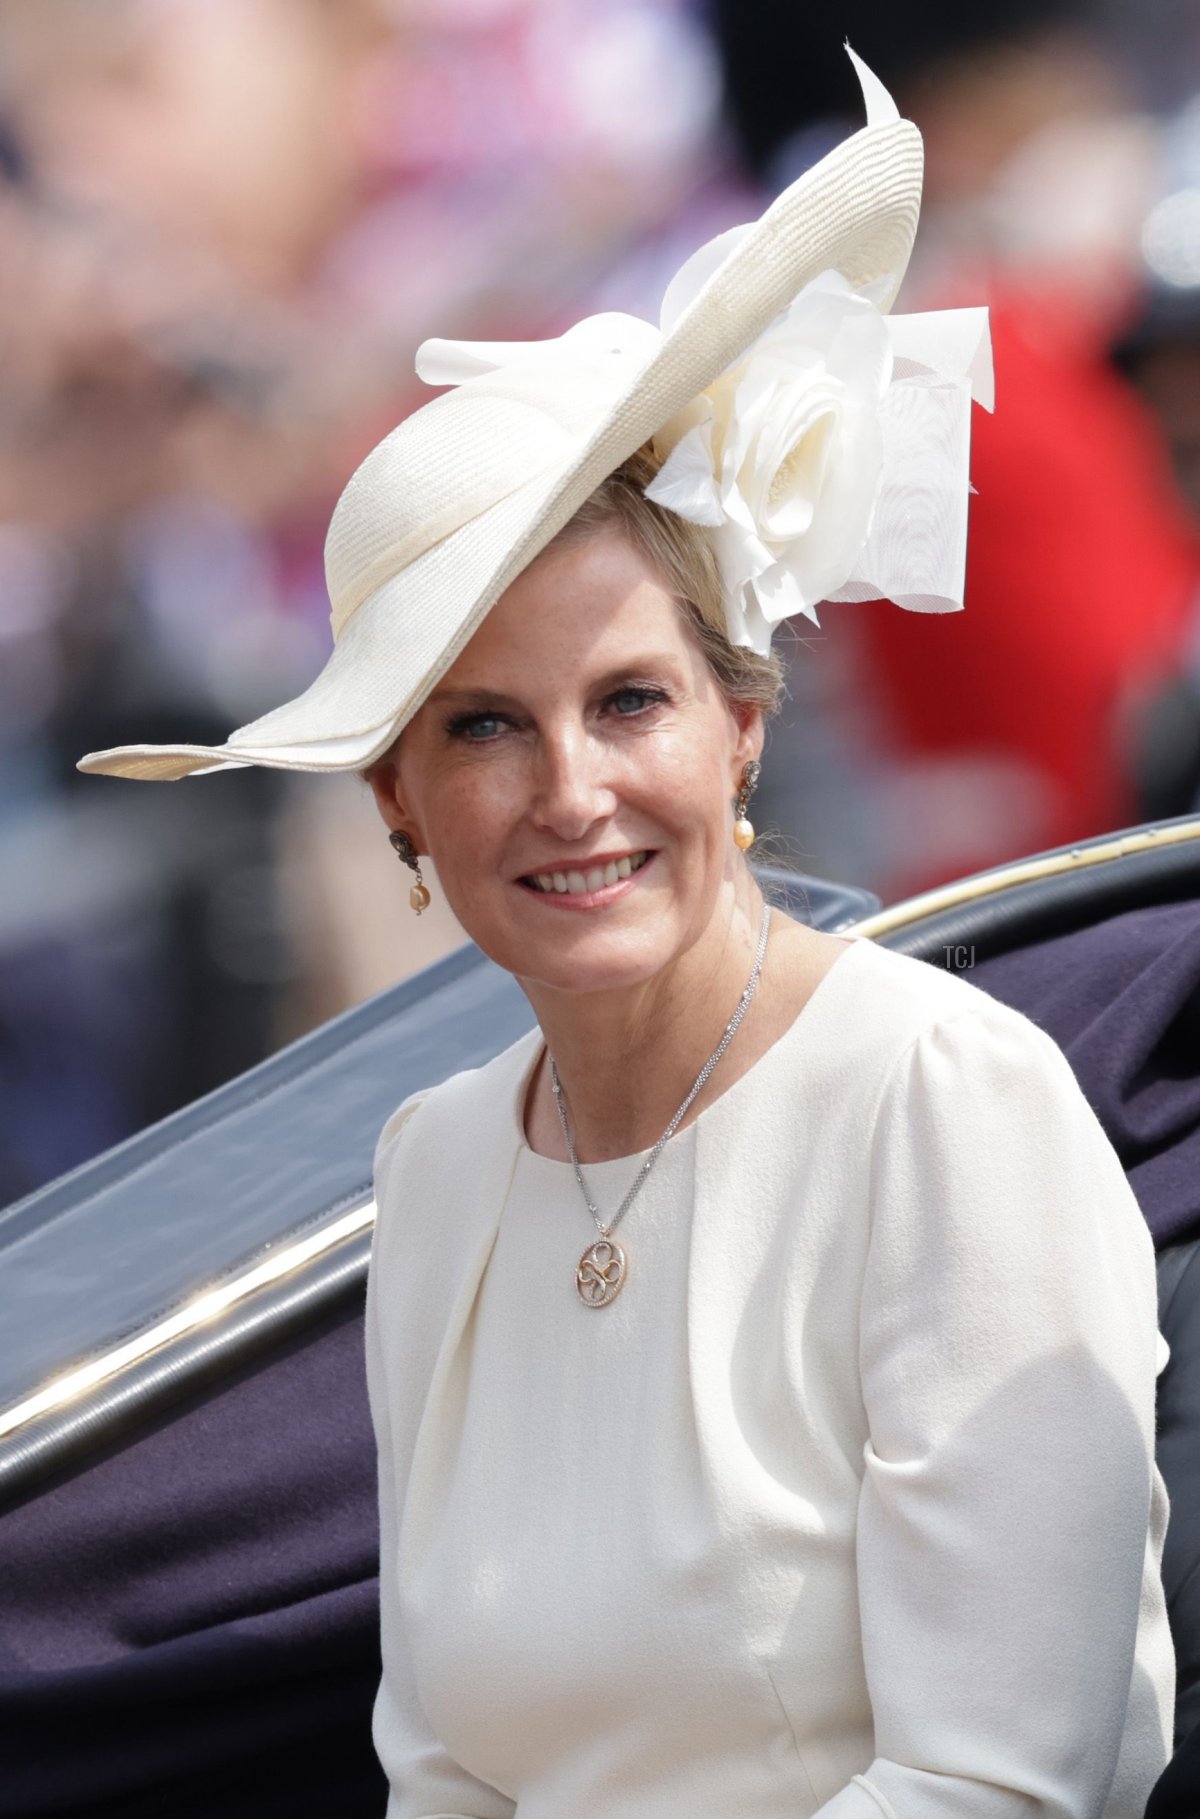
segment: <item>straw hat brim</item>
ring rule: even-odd
[[[129,745],[89,754],[78,763],[81,771],[161,781],[250,764],[286,770],[355,771],[385,751],[442,677],[500,595],[573,516],[597,485],[719,377],[816,275],[832,268],[858,287],[878,286],[882,309],[890,308],[910,255],[920,209],[922,141],[913,123],[894,117],[853,134],[786,190],[734,247],[665,335],[647,364],[623,371],[600,418],[558,465],[453,531],[382,584],[352,613],[320,674],[301,695],[232,734],[226,745]]]

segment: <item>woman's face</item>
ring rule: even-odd
[[[762,750],[762,722],[758,710],[730,708],[682,614],[654,566],[614,530],[544,552],[507,590],[371,778],[382,815],[433,859],[446,897],[465,930],[493,960],[530,984],[575,992],[632,986],[653,976],[704,936],[724,898],[730,909],[741,862],[732,841],[730,804],[746,762]]]

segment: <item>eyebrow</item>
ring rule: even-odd
[[[521,705],[514,698],[499,692],[478,688],[467,689],[447,688],[434,691],[428,699],[428,705],[453,707],[459,709],[491,707],[514,709]]]
[[[480,708],[501,708],[521,711],[526,705],[514,697],[502,692],[481,687],[463,688],[447,686],[436,689],[428,699],[430,705],[452,706],[459,709]],[[648,681],[665,670],[672,674],[676,673],[673,661],[663,654],[636,657],[594,679],[589,689],[602,693],[620,685],[639,680]]]

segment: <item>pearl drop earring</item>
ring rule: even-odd
[[[761,766],[758,761],[752,760],[747,763],[742,772],[741,785],[736,801],[733,833],[734,843],[744,852],[753,844],[756,837],[755,830],[747,815],[749,801],[758,783],[761,773]]]
[[[429,891],[423,880],[419,859],[414,846],[409,837],[402,832],[394,832],[388,837],[401,861],[409,866],[415,873],[415,881],[410,890],[409,902],[414,912],[419,916],[429,905],[431,900]]]

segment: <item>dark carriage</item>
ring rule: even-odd
[[[514,983],[469,947],[327,1026],[195,1105],[0,1214],[0,1814],[15,1819],[67,1814],[275,1819],[382,1815],[387,1793],[370,1745],[369,1714],[378,1675],[374,1456],[361,1357],[363,1293],[373,1214],[368,1170],[376,1136],[388,1113],[410,1090],[487,1059],[528,1027],[531,1013]],[[1159,1459],[1173,1502],[1164,1569],[1179,1663],[1178,1754],[1151,1805],[1156,1816],[1200,1810],[1187,1736],[1200,1725],[1200,818],[1180,817],[1036,856],[885,909],[865,891],[783,874],[763,874],[788,910],[831,932],[851,928],[935,965],[967,969],[974,982],[1033,1017],[1060,1042],[1121,1157],[1158,1244],[1162,1324],[1173,1354],[1160,1385]]]

